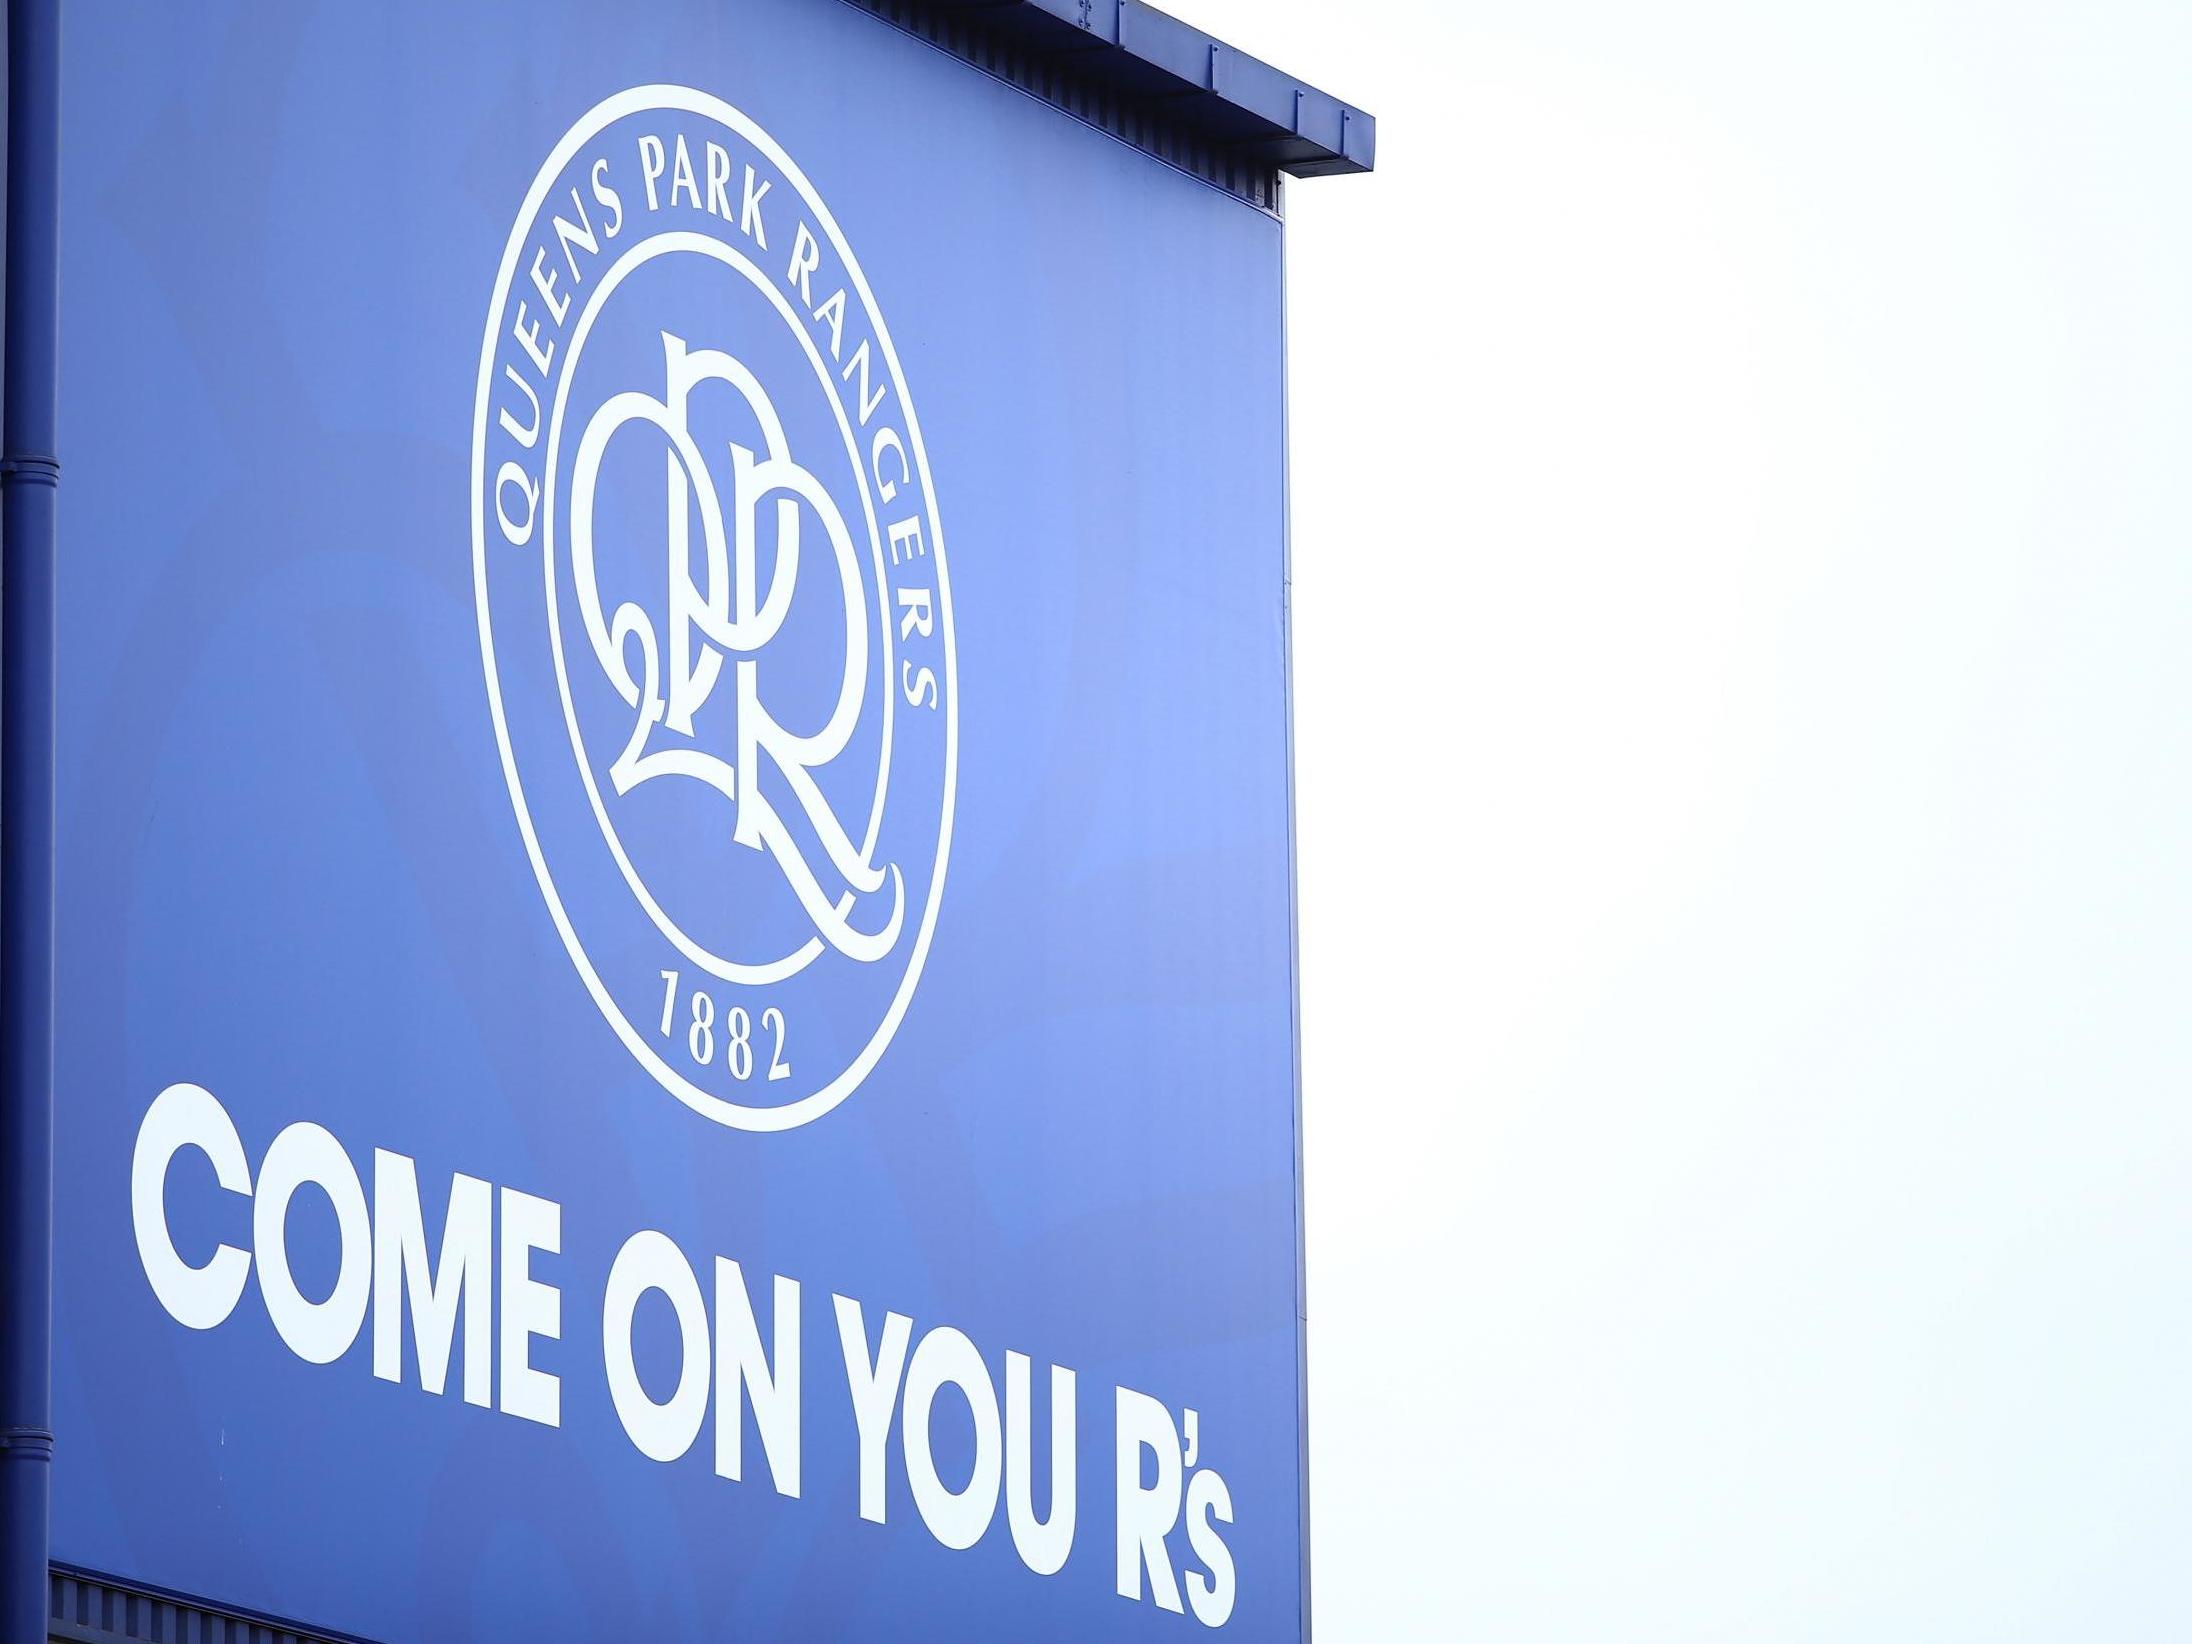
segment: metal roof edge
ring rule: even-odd
[[[1374,168],[1376,129],[1374,117],[1139,0],[928,0],[931,11],[961,15],[1019,38],[1027,48],[1062,58],[1073,73],[1112,90],[1162,104],[1166,117],[1200,136],[1239,149],[1243,155],[1299,177],[1361,173]]]

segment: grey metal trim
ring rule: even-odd
[[[51,1566],[49,1638],[52,1644],[368,1644],[345,1634],[307,1630],[297,1624],[64,1565]]]
[[[851,4],[1264,211],[1278,214],[1280,172],[1305,177],[1369,171],[1375,159],[1375,119],[1137,0],[846,0]]]

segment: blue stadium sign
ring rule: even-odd
[[[1285,487],[1281,177],[1367,169],[1368,118],[1131,0],[976,7],[807,0],[69,6],[11,7],[8,433],[7,1297],[4,1636],[151,1637],[130,1597],[342,1639],[1302,1637],[1306,1589]]]

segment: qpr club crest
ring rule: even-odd
[[[746,1130],[786,1129],[828,1112],[875,1068],[911,1002],[937,917],[952,826],[957,700],[949,584],[929,467],[900,364],[867,281],[823,200],[780,147],[738,109],[685,87],[648,86],[609,98],[574,125],[539,170],[510,235],[487,320],[475,409],[472,482],[475,594],[488,699],[520,836],[569,957],[608,1024],[661,1086],[703,1115]]]

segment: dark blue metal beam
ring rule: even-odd
[[[1110,45],[1120,58],[1122,71],[1205,106],[1197,117],[1237,130],[1244,142],[1263,142],[1280,168],[1301,177],[1367,171],[1374,165],[1375,121],[1368,115],[1140,0],[1023,0],[1026,4]]]
[[[51,1457],[52,1083],[55,534],[57,462],[59,0],[8,0],[5,378],[0,403],[0,792],[0,1174],[0,1644],[30,1644],[46,1638]]]
[[[1278,169],[1300,177],[1369,172],[1375,162],[1376,122],[1370,115],[1139,0],[855,0],[888,16],[917,10],[955,16],[1070,64],[1073,75],[1163,107],[1167,121]]]

